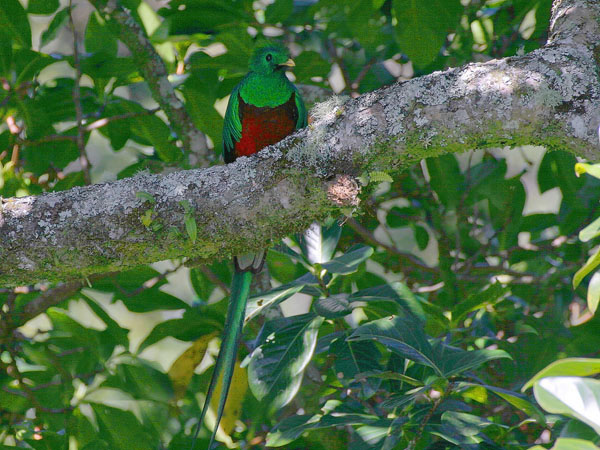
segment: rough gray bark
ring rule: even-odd
[[[589,159],[599,159],[598,127],[600,123],[600,4],[595,0],[556,0],[553,6],[550,39],[545,47],[524,56],[468,65],[389,86],[346,102],[334,97],[312,109],[313,124],[252,158],[241,158],[232,165],[174,173],[164,176],[142,175],[129,179],[36,197],[3,200],[0,206],[0,285],[18,285],[46,279],[63,280],[100,272],[120,270],[139,264],[185,256],[212,260],[262,247],[291,232],[300,231],[312,221],[356,204],[360,193],[355,178],[366,171],[398,169],[426,157],[476,148],[533,144],[571,152]],[[190,203],[197,226],[197,238],[194,244],[186,232],[183,199]],[[135,196],[142,191],[152,195],[154,203]]]

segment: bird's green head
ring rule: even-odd
[[[270,44],[258,47],[255,49],[250,60],[250,70],[254,72],[266,75],[279,71],[283,72],[287,69],[295,66],[294,62],[290,58],[288,50],[284,47],[276,44]]]

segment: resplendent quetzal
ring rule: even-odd
[[[285,70],[294,66],[287,50],[279,45],[268,44],[259,47],[253,52],[249,66],[250,71],[232,91],[225,116],[223,131],[223,155],[226,163],[232,163],[238,156],[249,156],[269,145],[275,144],[296,130],[307,126],[307,111],[298,89],[286,77]],[[232,282],[230,299],[221,346],[211,379],[203,408],[194,438],[194,444],[199,429],[207,411],[221,372],[223,370],[223,379],[216,420],[208,449],[211,448],[222,416],[235,365],[237,351],[241,338],[247,300],[253,273],[259,273],[264,263],[266,250],[258,253],[242,255],[234,257],[234,273]]]

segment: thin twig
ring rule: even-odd
[[[216,285],[222,290],[225,295],[229,295],[230,291],[229,287],[221,280],[217,277],[215,273],[206,265],[202,264],[197,267],[212,283]]]
[[[345,89],[352,90],[352,82],[349,73],[345,64],[342,57],[338,56],[336,47],[335,46],[335,42],[331,39],[327,40],[327,45],[328,51],[330,56],[339,67],[345,84]]]
[[[146,110],[139,112],[132,112],[101,118],[89,124],[84,127],[84,132],[88,133],[94,130],[102,128],[112,122],[142,116],[152,115],[159,111],[159,107],[154,109]],[[52,142],[69,141],[78,142],[78,136],[62,134],[53,134],[51,135],[47,135],[35,140],[18,140],[19,144],[23,145],[34,146]]]
[[[355,79],[351,84],[351,88],[353,93],[358,93],[358,90],[362,81],[368,73],[377,60],[375,57],[372,57],[363,67]]]

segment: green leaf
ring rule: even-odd
[[[53,18],[50,24],[43,32],[41,36],[40,47],[43,47],[49,43],[54,40],[58,33],[64,26],[67,22],[69,18],[69,8],[65,7],[58,12]]]
[[[456,158],[453,154],[447,154],[439,157],[429,158],[426,161],[430,179],[430,184],[433,189],[444,206],[450,209],[454,209],[460,198],[459,192],[461,192],[460,186],[464,181],[464,177],[461,173]],[[434,11],[434,5],[423,7],[429,11]]]
[[[288,404],[294,397],[298,391],[306,367],[312,357],[316,344],[319,327],[323,322],[323,318],[309,314],[304,315],[278,319],[267,322],[256,339],[259,345],[249,357],[248,379],[250,387],[256,398],[266,403],[271,410],[277,410]]]
[[[348,300],[348,294],[344,293],[330,295],[329,297],[319,298],[314,301],[313,306],[316,313],[325,318],[332,319],[346,316],[352,312],[352,308]]]
[[[221,148],[222,144],[222,137],[223,119],[217,111],[214,106],[217,96],[214,87],[219,85],[218,74],[218,69],[205,69],[196,71],[185,83],[181,89],[186,100],[186,107],[196,127],[208,135],[213,141],[216,148]],[[208,86],[207,83],[213,84]]]
[[[468,313],[478,310],[487,305],[492,305],[503,299],[506,294],[510,291],[510,287],[504,287],[499,283],[494,283],[482,291],[472,294],[465,300],[461,302],[453,309],[452,314],[454,323],[457,324],[466,317]]]
[[[551,450],[599,450],[599,448],[591,442],[587,440],[572,438],[558,438]]]
[[[397,23],[396,28],[396,38],[402,52],[410,58],[416,66],[426,66],[434,60],[440,51],[448,33],[452,32],[459,23],[463,8],[459,0],[394,0],[392,6]]]
[[[393,206],[388,212],[386,216],[386,224],[392,228],[399,228],[409,226],[421,215],[418,209],[413,207],[403,207]]]
[[[190,342],[195,341],[201,337],[212,333],[215,331],[221,331],[223,327],[223,317],[210,311],[208,308],[197,308],[186,311],[181,319],[172,319],[161,322],[155,326],[148,336],[142,341],[138,348],[136,353],[140,354],[143,350],[167,337],[172,337],[181,341]]]
[[[375,340],[391,350],[408,359],[430,367],[434,369],[439,376],[443,375],[441,368],[436,365],[433,349],[429,343],[423,329],[422,324],[417,321],[407,319],[400,317],[390,317],[373,321],[358,327],[348,338],[349,341]]]
[[[296,66],[293,72],[298,82],[310,82],[312,77],[320,77],[326,80],[331,68],[331,63],[325,59],[318,53],[314,51],[303,51],[302,53],[294,58]]]
[[[382,356],[373,341],[348,341],[344,338],[338,338],[331,344],[329,353],[335,356],[335,361],[334,366],[336,375],[340,378],[354,380],[357,374],[361,373],[382,370],[378,359]]]
[[[130,113],[138,113],[133,117],[129,118],[119,122],[116,126],[123,126],[123,122],[129,125],[131,133],[131,138],[142,145],[152,146],[159,157],[166,162],[174,162],[180,160],[182,156],[181,150],[172,142],[171,132],[168,126],[165,122],[155,115],[148,115],[146,110],[138,104],[124,99],[119,98],[119,101],[108,105],[106,109],[107,116],[112,116]],[[91,76],[111,77],[116,75],[110,72],[106,74],[102,73],[91,74]],[[109,60],[114,62],[117,66],[122,65],[123,58],[109,58]]]
[[[588,307],[591,312],[594,313],[596,312],[598,305],[600,301],[600,272],[596,272],[592,277],[588,285],[587,300]]]
[[[28,49],[21,49],[17,50],[13,49],[13,62],[15,71],[17,74],[17,78],[16,83],[19,84],[31,80],[38,75],[41,70],[50,65],[60,60],[56,55],[51,56]],[[33,100],[33,104],[39,104],[37,98]]]
[[[560,438],[571,438],[582,439],[592,441],[596,441],[598,436],[596,432],[592,428],[580,421],[575,419],[570,419],[560,431]]]
[[[600,235],[600,216],[591,223],[579,232],[579,239],[583,242],[587,242]]]
[[[322,409],[323,414],[307,415],[295,415],[284,419],[268,434],[266,443],[268,447],[280,447],[286,445],[300,437],[306,431],[333,427],[337,427],[373,423],[379,419],[376,416],[364,413],[360,410],[353,409],[348,403],[344,403],[337,400],[328,400]]]
[[[95,414],[100,430],[101,436],[112,444],[111,448],[114,450],[147,450],[155,447],[156,443],[152,437],[131,412],[99,404],[91,404],[92,408]]]
[[[398,304],[405,311],[415,316],[424,321],[426,317],[421,303],[405,284],[401,282],[393,282],[387,284],[364,289],[351,294],[348,300],[354,302],[390,301]]]
[[[328,226],[314,222],[306,229],[299,239],[299,243],[303,253],[311,264],[319,263],[322,264],[331,260],[340,237],[342,228],[335,220]]]
[[[10,73],[12,65],[12,38],[6,30],[0,30],[0,75],[6,77],[7,79],[10,78]]]
[[[576,289],[584,278],[596,268],[600,263],[600,249],[598,249],[595,254],[590,257],[586,262],[575,274],[572,281],[574,290]]]
[[[356,272],[360,264],[368,259],[373,253],[373,247],[358,246],[352,248],[346,253],[328,262],[322,264],[322,267],[332,274],[338,274],[345,275]]]
[[[197,237],[197,226],[196,221],[193,215],[191,214],[187,214],[186,212],[184,220],[186,231],[191,241],[195,244]]]
[[[505,358],[512,359],[509,354],[502,350],[493,350],[487,349],[467,351],[446,345],[442,343],[439,343],[434,347],[435,361],[442,370],[443,376],[450,377],[478,367],[489,361],[501,358]]]
[[[428,246],[429,240],[429,234],[427,230],[423,227],[418,225],[413,227],[413,230],[415,237],[419,250],[423,251]]]
[[[269,5],[266,10],[265,15],[265,19],[267,23],[276,24],[285,21],[291,14],[293,10],[293,0],[275,0],[275,2]]]
[[[569,376],[549,376],[534,382],[534,394],[537,401],[544,409],[551,413],[558,414],[562,414],[579,419],[593,428],[596,432],[600,434],[600,418],[597,413],[600,406],[600,381],[593,379]]]
[[[317,279],[311,274],[306,274],[291,283],[277,287],[266,292],[255,295],[249,298],[246,310],[246,321],[250,320],[266,308],[273,306],[289,298],[293,295],[299,292],[306,286],[310,284],[317,285]]]
[[[129,296],[125,295],[117,295],[116,298],[120,299],[131,312],[148,312],[158,310],[167,310],[188,309],[189,305],[180,299],[172,295],[162,291],[156,287],[144,290],[137,294]]]
[[[5,30],[22,48],[29,49],[32,41],[30,25],[28,19],[26,11],[18,0],[2,0],[0,3],[0,29]]]
[[[29,0],[27,11],[30,14],[35,14],[46,15],[54,13],[58,9],[60,5],[59,0]]]
[[[96,53],[105,53],[112,57],[117,57],[118,43],[114,33],[112,33],[107,24],[97,11],[93,11],[89,18],[86,29],[84,39],[86,51],[91,54]]]
[[[541,193],[545,192],[549,189],[556,187],[560,188],[565,199],[574,200],[577,190],[583,185],[584,181],[577,178],[573,172],[573,168],[577,162],[575,156],[566,152],[558,151],[546,152],[540,166],[538,173],[538,181]]]
[[[476,386],[477,387],[482,387],[491,392],[497,395],[513,406],[524,412],[529,416],[535,419],[540,425],[546,425],[545,415],[540,411],[538,407],[532,403],[524,396],[508,390],[497,387],[484,384],[461,382],[459,388]]]
[[[128,334],[129,330],[121,327],[96,301],[83,292],[81,292],[83,299],[88,305],[100,320],[102,320],[106,326],[105,330],[101,332],[102,336],[101,341],[101,346],[106,348],[105,357],[108,358],[112,353],[112,351],[116,345],[120,345],[125,348],[129,348]]]
[[[580,358],[565,358],[552,363],[540,371],[525,384],[521,390],[524,391],[533,385],[537,381],[545,377],[556,376],[588,376],[600,373],[600,359]]]
[[[174,0],[169,3],[169,8],[162,8],[157,12],[165,18],[160,27],[155,32],[153,36],[163,36],[167,34],[170,36],[212,32],[217,29],[232,28],[236,25],[246,22],[251,21],[252,17],[247,14],[243,7],[243,2],[224,2],[216,0],[195,0],[191,2],[188,0]]]
[[[169,402],[173,396],[173,391],[171,382],[167,374],[158,370],[139,358],[127,357],[128,356],[119,359],[113,373],[107,376],[101,387],[111,387],[125,391],[134,398],[141,400],[150,400],[165,403]]]
[[[156,201],[154,197],[150,194],[148,192],[142,191],[137,191],[136,194],[136,198],[138,198],[145,202],[147,201],[152,204],[156,203]]]

